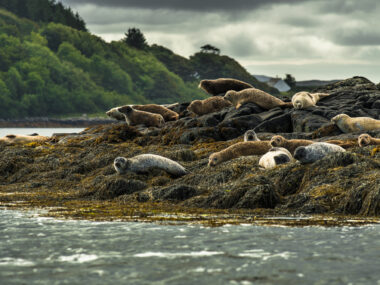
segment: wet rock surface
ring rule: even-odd
[[[180,120],[166,123],[163,129],[131,127],[119,122],[91,127],[77,135],[59,136],[46,143],[33,143],[9,146],[0,145],[0,203],[4,204],[19,201],[39,206],[55,206],[82,205],[86,203],[115,203],[124,209],[136,205],[149,205],[154,208],[164,204],[187,211],[191,209],[222,209],[230,211],[251,210],[255,213],[291,215],[296,214],[331,214],[373,216],[380,216],[380,146],[359,147],[355,142],[359,134],[343,134],[329,122],[330,118],[344,111],[351,116],[367,116],[380,119],[379,99],[380,93],[376,86],[365,79],[357,77],[333,84],[319,90],[331,93],[330,97],[323,98],[315,107],[304,110],[283,109],[277,108],[267,111],[251,103],[245,105],[239,110],[228,108],[222,111],[198,117],[183,116]],[[313,139],[317,141],[338,140],[350,142],[345,153],[333,154],[311,164],[302,165],[296,161],[268,170],[259,169],[258,163],[260,156],[239,157],[211,168],[207,166],[209,155],[242,140],[245,130],[255,129],[260,140],[268,140],[277,133],[288,139]],[[156,170],[140,175],[133,173],[118,175],[112,165],[116,156],[131,157],[145,153],[158,154],[177,161],[190,172],[179,178],[173,178],[163,171]],[[380,130],[369,132],[373,137],[380,138]],[[183,111],[186,104],[172,106]]]

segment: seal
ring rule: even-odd
[[[131,158],[119,157],[115,158],[114,163],[114,167],[118,174],[124,174],[127,172],[133,172],[138,174],[147,173],[153,169],[160,169],[165,171],[171,175],[177,177],[185,175],[188,173],[186,169],[178,163],[172,160],[162,156],[153,154],[141,154]]]
[[[35,133],[34,134],[28,135],[18,135],[10,134],[0,138],[0,142],[2,142],[8,144],[28,143],[33,142],[45,142],[51,139],[50,138],[50,137],[45,136],[41,136]]]
[[[227,91],[231,90],[240,91],[248,88],[252,88],[253,86],[245,82],[236,79],[228,78],[220,78],[218,79],[212,79],[201,80],[199,86],[197,87],[202,89],[209,94],[213,96],[221,95],[223,96]]]
[[[254,88],[248,88],[250,89],[245,89],[241,91],[235,91],[231,90],[227,92],[224,98],[229,101],[234,105],[236,109],[240,109],[238,108],[245,103],[252,102],[261,107],[268,110],[277,107],[287,107],[292,108],[293,106],[291,102],[284,102],[278,98],[267,93],[261,90]]]
[[[361,134],[358,138],[358,143],[360,147],[362,147],[370,145],[380,145],[380,139],[376,138],[374,138],[368,134]]]
[[[259,161],[259,166],[260,166],[266,169],[271,169],[277,166],[278,165],[287,163],[292,161],[293,159],[292,155],[291,154],[287,149],[280,147],[275,147],[270,149],[267,153],[262,156]]]
[[[331,119],[331,123],[332,122],[337,125],[340,130],[345,133],[356,132],[361,132],[373,130],[380,129],[380,120],[378,120],[368,117],[351,117],[345,114],[339,114]]]
[[[173,121],[178,120],[179,116],[179,114],[163,106],[155,104],[148,104],[144,105],[132,105],[133,109],[148,112],[162,115],[165,121]]]
[[[308,140],[295,139],[289,140],[286,139],[282,136],[278,135],[271,137],[270,144],[274,147],[281,147],[286,148],[289,152],[294,153],[295,149],[300,146],[306,146],[314,143],[314,141]]]
[[[202,100],[196,100],[192,101],[190,105],[187,108],[187,110],[192,112],[198,115],[202,115],[210,113],[219,111],[227,107],[228,107],[232,106],[231,102],[227,101],[223,97],[219,96],[214,96],[216,97],[212,97]]]
[[[245,132],[244,137],[244,142],[251,141],[261,141],[257,136],[256,132],[253,130],[249,130]]]
[[[291,101],[295,109],[304,109],[313,106],[315,106],[318,101],[322,98],[329,96],[331,94],[325,93],[312,93],[303,91],[295,94],[293,96]]]
[[[156,114],[148,112],[136,110],[129,106],[125,106],[117,109],[117,111],[123,114],[128,125],[134,125],[143,124],[148,127],[152,126],[155,127],[162,127],[165,123],[164,119],[161,114]]]
[[[317,142],[307,146],[301,146],[296,149],[294,153],[294,158],[298,160],[303,164],[307,163],[311,163],[321,159],[326,156],[333,153],[340,152],[345,152],[345,149],[337,145],[323,142]]]
[[[247,142],[240,142],[236,143],[221,151],[213,153],[209,157],[209,161],[208,166],[215,166],[221,163],[241,156],[258,155],[262,155],[266,153],[270,148],[269,141],[251,141]]]
[[[125,121],[125,117],[124,114],[120,113],[118,110],[118,108],[122,107],[126,107],[124,106],[119,106],[121,107],[116,107],[112,108],[106,112],[107,116],[108,116],[117,120],[121,121]]]

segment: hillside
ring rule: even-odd
[[[164,63],[169,70],[177,74],[185,81],[189,81],[205,79],[212,79],[224,77],[235,78],[250,83],[255,87],[270,93],[274,95],[279,94],[278,90],[260,82],[255,78],[243,67],[236,61],[228,56],[202,52],[197,52],[188,59],[175,54],[170,50],[162,46],[153,44],[149,49],[160,61]]]
[[[0,119],[46,116],[57,116],[74,114],[103,112],[112,107],[126,104],[187,102],[194,99],[207,98],[206,94],[197,88],[199,80],[206,78],[231,77],[246,81],[271,93],[276,93],[256,81],[241,65],[231,58],[207,53],[196,53],[188,59],[175,54],[168,49],[155,45],[143,50],[133,48],[121,40],[107,43],[102,39],[83,30],[79,30],[59,23],[38,21],[38,23],[26,18],[21,18],[6,10],[0,9],[0,101]],[[70,18],[80,18],[69,11]],[[62,22],[66,21],[64,16]]]

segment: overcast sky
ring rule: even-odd
[[[222,54],[232,57],[242,64],[251,74],[260,74],[284,77],[286,73],[292,74],[297,80],[316,79],[341,79],[359,75],[364,76],[376,83],[380,82],[380,0],[374,0],[166,0],[60,0],[67,6],[78,12],[85,21],[89,30],[107,41],[122,39],[129,28],[134,27],[139,28],[144,34],[149,44],[155,43],[172,49],[175,53],[188,57],[198,51],[203,44],[210,44],[219,48]]]

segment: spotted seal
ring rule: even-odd
[[[162,156],[153,154],[141,154],[131,158],[119,157],[115,158],[114,163],[114,167],[116,171],[120,174],[124,174],[127,172],[132,172],[140,174],[142,173],[146,173],[153,169],[160,169],[165,171],[171,175],[178,177],[185,175],[188,173],[186,169],[178,163],[172,160]]]
[[[311,144],[315,142],[308,140],[296,139],[288,140],[283,137],[283,136],[278,135],[271,137],[270,144],[274,147],[282,147],[288,149],[292,154],[296,148],[300,146],[306,146]]]
[[[164,119],[162,115],[133,109],[131,106],[125,106],[117,109],[117,111],[123,114],[128,125],[135,125],[142,124],[148,127],[152,126],[155,127],[162,127],[165,123]]]
[[[368,134],[361,134],[358,138],[358,143],[360,147],[363,147],[369,145],[380,145],[380,139],[376,138],[374,138]]]
[[[378,120],[368,117],[351,117],[345,114],[339,114],[332,118],[331,121],[332,122],[337,125],[340,130],[345,133],[356,132],[361,132],[373,130],[380,129],[380,120]]]
[[[209,79],[201,80],[198,87],[202,89],[209,94],[215,96],[220,95],[224,95],[227,91],[231,90],[240,91],[244,89],[250,88],[254,87],[253,86],[245,82],[236,79],[228,78],[220,78],[218,79]]]
[[[213,153],[209,157],[209,161],[208,166],[215,166],[223,162],[242,156],[257,155],[261,155],[266,153],[270,148],[269,141],[250,141],[246,142],[240,142],[236,143],[221,151]]]
[[[187,110],[194,113],[198,115],[204,115],[210,113],[219,111],[227,107],[228,107],[232,106],[231,102],[227,101],[223,97],[219,96],[214,96],[216,97],[212,97],[202,100],[193,100],[187,108]]]
[[[307,146],[300,146],[295,150],[294,154],[294,158],[302,163],[311,163],[321,159],[327,155],[338,152],[345,152],[345,149],[337,145],[323,142],[317,142]]]
[[[331,94],[325,93],[312,93],[303,91],[297,93],[292,96],[292,103],[295,109],[304,109],[310,107],[315,106],[318,101],[322,98],[329,96]]]
[[[246,104],[244,103],[252,102],[261,107],[268,110],[277,107],[286,107],[293,108],[292,102],[285,102],[276,97],[269,94],[261,90],[254,88],[248,88],[250,89],[245,89],[241,91],[235,91],[231,90],[227,92],[224,98],[229,101],[234,105],[236,109],[239,109],[241,105]]]
[[[256,132],[253,130],[249,130],[245,132],[244,137],[244,142],[251,141],[261,141],[257,136]]]
[[[292,161],[293,159],[292,155],[291,154],[287,149],[280,147],[273,147],[259,159],[259,166],[260,166],[266,169],[271,169],[277,166],[278,165],[287,163]]]

